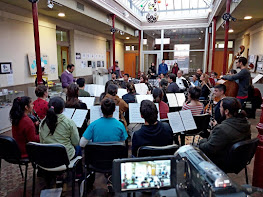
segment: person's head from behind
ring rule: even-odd
[[[67,67],[67,69],[71,74],[74,70],[75,66],[72,64],[68,64]]]
[[[48,97],[48,90],[46,86],[42,85],[38,85],[35,90],[35,92],[36,96],[40,98],[44,98],[44,99]]]
[[[112,99],[106,98],[107,99],[103,99],[101,102],[101,109],[104,116],[105,117],[112,117],[113,113],[115,110],[115,106],[116,106],[114,101]]]
[[[230,71],[230,75],[238,74],[237,73],[237,71],[235,69],[231,69]]]
[[[214,89],[214,96],[218,98],[220,98],[220,97],[225,95],[226,90],[226,86],[223,84],[219,84],[215,86]]]
[[[160,79],[164,79],[165,77],[163,73],[160,74]]]
[[[188,91],[189,95],[188,93],[188,99],[189,101],[192,100],[198,101],[201,94],[201,88],[196,86],[197,87],[190,87]]]
[[[168,86],[168,81],[165,79],[161,79],[160,84],[159,82],[160,87],[165,88]]]
[[[42,127],[46,124],[50,131],[50,134],[53,135],[55,131],[57,125],[58,117],[57,115],[62,113],[65,107],[65,103],[63,99],[60,97],[54,97],[50,99],[48,106],[49,108],[47,112],[46,118],[43,120]]]
[[[152,125],[156,123],[158,114],[157,108],[155,104],[151,101],[147,100],[143,100],[141,103],[140,108],[141,117],[146,120],[144,121],[150,125]]]
[[[74,98],[78,98],[79,89],[78,85],[77,85],[73,83],[71,84],[67,87],[67,99]]]
[[[196,72],[197,74],[201,75],[203,72],[203,70],[199,68],[198,68]]]
[[[176,82],[176,75],[172,73],[171,72],[168,76],[168,81],[169,83]],[[179,71],[178,70],[178,72],[179,72]]]
[[[178,70],[177,75],[178,78],[182,77],[183,73],[183,71],[182,70]]]
[[[129,74],[127,72],[126,75],[125,73],[123,77],[124,81],[128,82],[129,78]]]
[[[110,84],[107,89],[107,92],[105,92],[113,96],[116,96],[118,91],[118,86],[114,84]]]
[[[155,88],[152,93],[153,94],[154,102],[155,103],[160,103],[161,102],[163,97],[163,93],[162,89],[158,88]]]
[[[237,65],[236,63],[237,68],[241,68],[246,66],[247,62],[247,58],[243,57],[240,57],[238,60]]]
[[[24,115],[26,115],[32,112],[34,106],[31,98],[26,96],[22,96],[24,97],[18,97],[15,99],[14,99],[12,107],[10,111],[10,118],[12,125],[17,126]]]
[[[148,80],[146,76],[144,75],[143,74],[140,78],[140,83],[146,83]]]
[[[128,82],[127,85],[127,89],[128,93],[136,93],[136,91],[134,83],[130,82]]]
[[[84,88],[85,84],[85,79],[83,78],[78,78],[77,81],[76,81],[79,87],[80,88]]]
[[[196,75],[194,75],[196,74],[192,75],[192,79],[194,83],[197,79],[198,79]]]
[[[118,79],[117,78],[117,72],[116,71],[112,71],[111,75],[111,79],[114,80]]]
[[[231,117],[240,118],[244,118],[246,117],[246,113],[243,109],[242,111],[242,107],[240,103],[236,98],[232,97],[226,97],[224,98],[223,98],[220,104],[220,111],[221,115],[224,119],[224,116],[226,119]]]

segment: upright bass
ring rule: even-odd
[[[233,69],[233,65],[235,61],[235,60],[239,59],[242,53],[244,52],[245,48],[242,44],[239,48],[240,50],[234,57],[229,67],[228,68],[227,72],[228,74],[230,70]]]

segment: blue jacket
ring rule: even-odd
[[[167,74],[168,70],[168,68],[167,64],[163,63],[165,64],[160,64],[158,70],[158,74],[159,76],[162,72],[164,75]]]

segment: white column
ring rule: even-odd
[[[208,27],[206,28],[205,37],[205,48],[203,60],[203,71],[205,74],[206,71],[207,57],[208,41]]]
[[[140,47],[141,51],[140,52],[140,69],[138,69],[142,72],[144,72],[144,61],[143,46],[143,30],[141,30],[141,40]]]

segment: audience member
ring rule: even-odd
[[[180,70],[177,72],[176,83],[178,86],[180,90],[180,92],[182,92],[186,91],[189,87],[188,83],[184,77],[182,77],[183,73],[183,72],[184,71]]]
[[[164,122],[157,121],[157,117],[158,113],[156,105],[152,102],[148,100],[143,100],[141,103],[140,108],[140,112],[142,117],[145,121],[145,124],[137,131],[133,134],[132,141],[132,155],[137,156],[137,150],[142,146],[163,146],[173,144],[173,133],[171,128],[169,124]]]
[[[104,99],[107,99],[108,98],[113,100],[118,107],[119,105],[119,117],[122,122],[123,120],[123,122],[125,126],[126,129],[127,127],[127,123],[124,117],[124,113],[128,110],[128,104],[122,99],[117,96],[118,86],[113,84],[111,84],[107,87],[107,91],[105,96]]]
[[[250,84],[251,77],[250,72],[247,66],[247,59],[244,57],[240,57],[237,63],[237,67],[240,67],[241,69],[242,70],[238,73],[233,75],[226,75],[221,78],[223,79],[232,81],[237,79],[239,80],[238,85],[239,85],[237,97],[236,97],[240,102],[242,107],[244,103],[247,100],[248,96],[248,88]]]
[[[42,77],[42,83],[41,85],[47,86],[47,80],[46,82]],[[41,67],[42,75],[42,76],[43,78],[43,76],[45,73],[45,67]],[[36,88],[38,85],[37,77],[36,76],[35,83]]]
[[[162,74],[166,75],[168,71],[168,67],[166,63],[165,65],[165,61],[166,60],[162,59],[162,62],[159,66],[158,71],[158,75]]]
[[[176,78],[175,74],[172,73],[168,75],[168,79],[169,85],[167,89],[167,93],[179,93],[180,91],[180,90],[177,84],[176,83]]]
[[[156,72],[156,68],[154,63],[151,63],[150,68],[149,66],[148,74],[150,79],[155,79],[157,77]]]
[[[33,122],[28,116],[28,114],[32,112],[33,108],[33,103],[30,97],[24,96],[22,97],[18,97],[14,99],[12,107],[10,111],[10,118],[12,125],[12,135],[13,137],[16,141],[21,152],[21,157],[23,158],[27,157],[26,148],[26,144],[29,142],[39,142],[39,135],[36,135],[36,131],[35,126]]]
[[[200,87],[201,85],[195,73],[193,76],[192,74],[192,81],[190,82],[192,82],[194,86],[191,86],[193,87],[197,86],[195,87]]]
[[[200,100],[207,100],[209,95],[211,91],[210,88],[211,86],[208,78],[209,78],[207,74],[203,73],[205,74],[203,74],[200,76],[201,86],[201,91]]]
[[[108,98],[105,98],[101,103],[101,108],[103,115],[101,118],[91,123],[86,130],[83,135],[83,136],[80,141],[80,146],[84,148],[89,141],[95,142],[99,142],[120,141],[125,141],[128,137],[127,133],[123,124],[114,118],[113,117],[113,113],[115,110],[115,103],[112,99]]]
[[[201,88],[199,87],[190,87],[188,91],[188,98],[187,102],[183,104],[182,110],[191,110],[193,116],[198,115],[203,113],[204,108],[202,103],[198,101],[201,93]]]
[[[122,76],[120,68],[118,65],[118,61],[116,59],[115,64],[115,68],[116,76],[117,80],[118,78],[122,78]],[[113,66],[112,66],[108,68],[108,72],[111,73],[112,73],[113,69]]]
[[[88,92],[84,90],[85,86],[85,79],[83,78],[78,78],[77,81],[76,81],[79,87],[79,92],[78,96],[81,97],[90,97],[90,96],[89,92]]]
[[[163,91],[159,88],[155,88],[153,91],[153,95],[154,103],[158,103],[159,105],[160,120],[161,119],[166,119],[168,118],[167,113],[169,113],[169,107],[166,103],[162,101],[163,95]]]
[[[74,70],[75,66],[72,64],[70,64],[66,67],[68,68],[63,72],[61,76],[62,88],[67,88],[71,83],[75,82],[75,78],[74,80],[72,73]]]
[[[48,110],[46,118],[41,122],[40,127],[40,142],[44,144],[51,144],[58,143],[63,145],[66,149],[68,156],[69,160],[73,159],[76,156],[80,155],[81,150],[78,146],[79,142],[79,136],[77,128],[73,120],[72,120],[68,118],[63,114],[62,113],[65,107],[65,103],[63,99],[60,97],[55,97],[51,99],[50,98],[49,106],[49,110]]]
[[[33,108],[35,111],[37,115],[40,119],[44,119],[44,118],[46,115],[48,108],[48,102],[46,100],[48,97],[48,90],[46,86],[42,85],[38,85],[35,90],[35,93],[38,98],[38,99],[33,102],[34,107]]]
[[[220,110],[220,106],[223,98],[225,98],[226,86],[223,84],[219,84],[214,87],[214,95],[217,100],[219,100],[216,105],[215,104],[213,111],[214,109],[214,118],[217,122],[219,124],[224,120],[222,116],[221,115]]]
[[[172,68],[172,73],[176,75],[177,77],[177,73],[180,69],[177,63],[175,62]]]
[[[227,170],[226,160],[230,149],[233,144],[240,141],[250,139],[251,135],[250,125],[246,118],[246,113],[241,110],[241,105],[239,101],[235,98],[227,97],[222,99],[220,106],[220,111],[222,116],[225,116],[226,119],[220,124],[216,125],[212,131],[208,139],[202,139],[200,142],[199,148],[221,169],[226,172]]]

